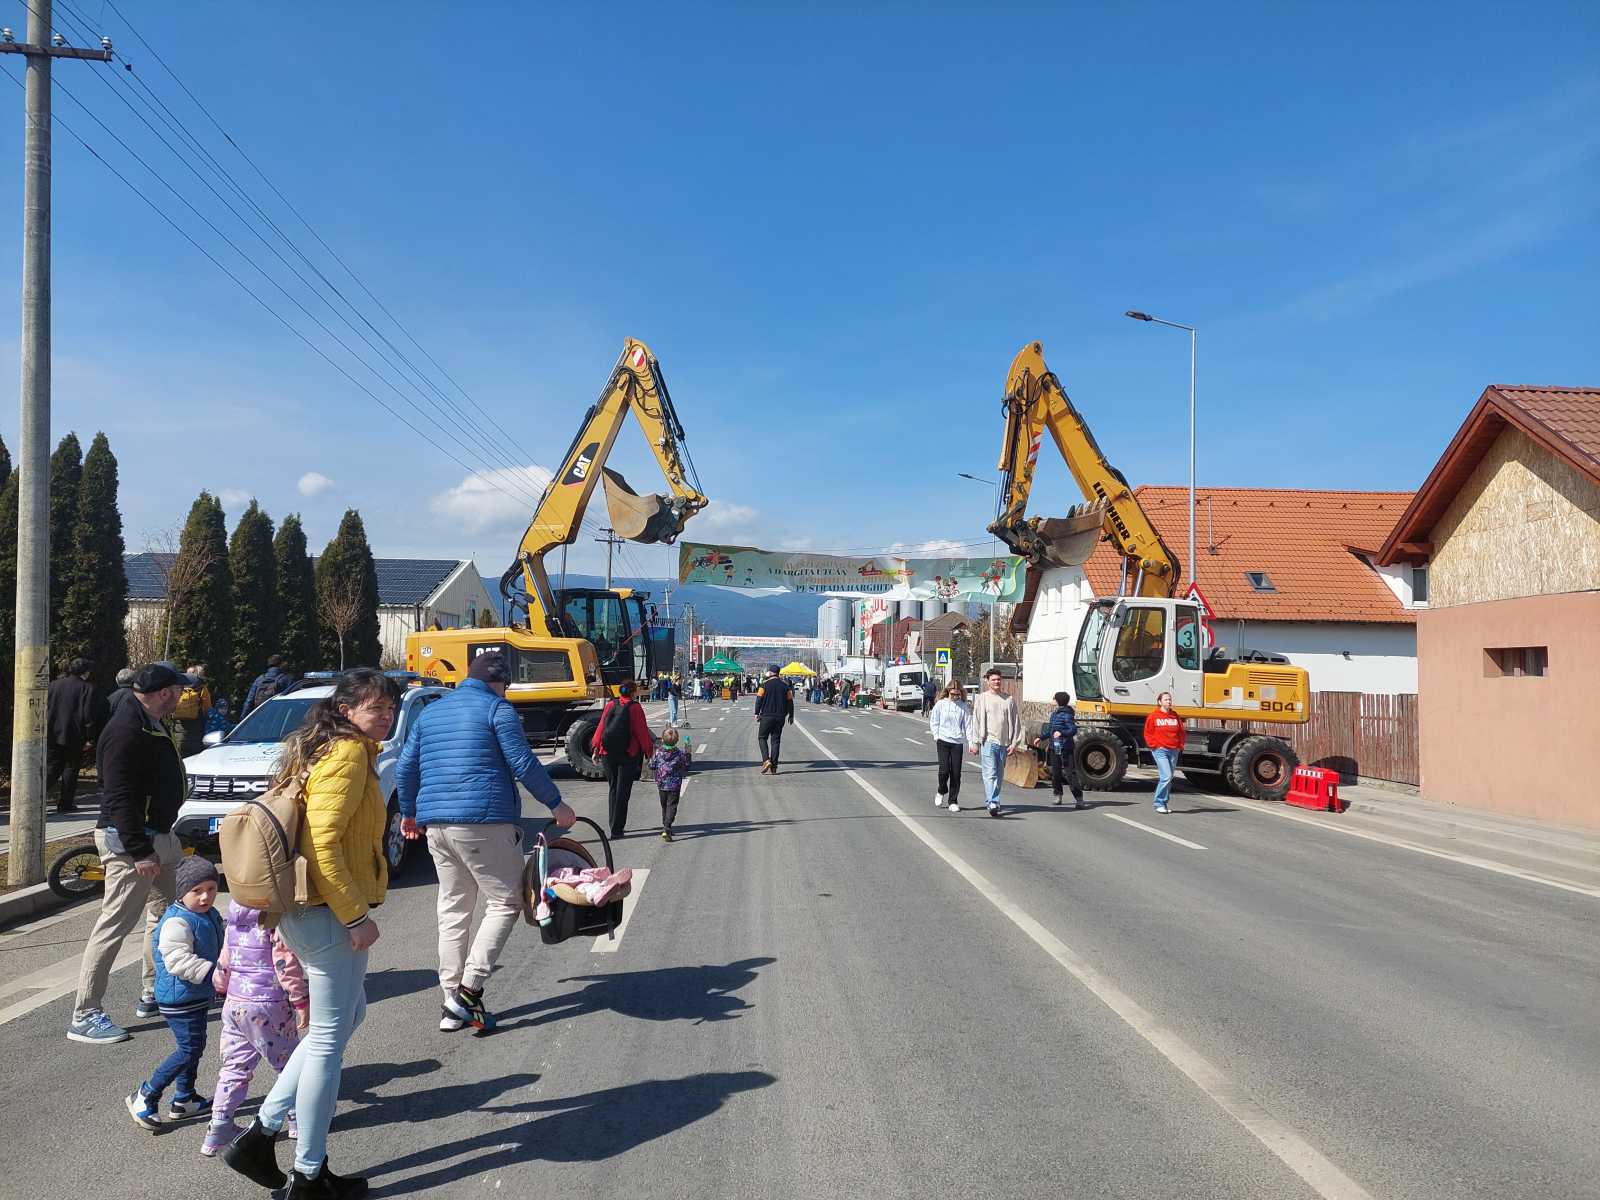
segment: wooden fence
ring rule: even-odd
[[[1250,723],[1257,731],[1286,738],[1304,764],[1335,768],[1348,783],[1359,776],[1413,785],[1420,783],[1417,697],[1413,694],[1371,694],[1348,692],[1320,692],[1311,694],[1311,720],[1303,725]],[[1219,727],[1218,722],[1195,722],[1196,727]]]

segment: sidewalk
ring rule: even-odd
[[[45,838],[47,842],[79,834],[87,835],[92,833],[98,819],[100,804],[98,793],[80,791],[76,798],[77,812],[65,814],[56,813],[53,808],[54,796],[50,796],[52,807],[47,813]],[[3,815],[3,821],[0,825],[0,853],[9,852],[11,837],[10,813],[8,809]]]

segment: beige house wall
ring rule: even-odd
[[[1600,704],[1596,703],[1596,680],[1600,678],[1600,592],[1579,592],[1473,604],[1421,612],[1418,619],[1420,768],[1422,794],[1431,800],[1572,825],[1600,828]],[[1546,646],[1548,653],[1547,674],[1541,677],[1486,677],[1484,659],[1487,648]]]
[[[1430,566],[1430,606],[1435,609],[1479,602],[1600,589],[1600,488],[1568,463],[1542,447],[1516,428],[1508,428],[1493,444],[1432,530],[1433,553]]]

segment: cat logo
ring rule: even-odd
[[[591,467],[598,452],[598,442],[587,445],[573,462],[571,466],[562,479],[563,484],[583,483],[587,478]]]

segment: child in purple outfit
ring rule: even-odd
[[[692,766],[692,756],[688,749],[679,746],[680,733],[676,727],[668,726],[662,733],[658,747],[648,761],[656,779],[662,808],[662,841],[673,841],[672,828],[676,816],[684,781]]]
[[[283,1070],[309,1021],[309,993],[300,962],[275,931],[261,925],[262,912],[231,900],[226,921],[224,948],[213,979],[215,989],[226,997],[222,1011],[220,1052],[222,1063],[213,1099],[212,1119],[200,1152],[209,1158],[230,1144],[242,1132],[232,1119],[246,1094],[256,1066],[264,1057],[277,1072]],[[291,1138],[295,1133],[294,1113],[287,1119]]]

